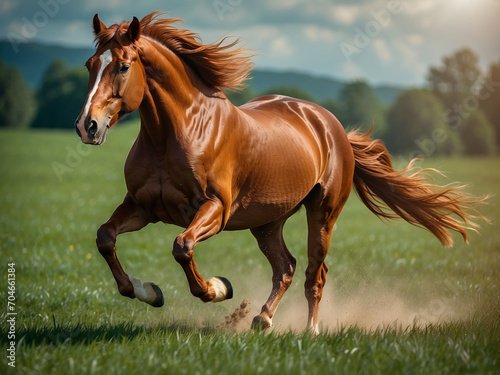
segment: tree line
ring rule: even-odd
[[[260,95],[271,94],[281,94],[316,102],[334,113],[346,128],[360,128],[367,131],[373,126],[373,136],[383,140],[391,152],[396,154],[427,155],[449,155],[456,154],[479,155],[494,155],[500,148],[500,60],[490,66],[485,73],[480,70],[478,57],[471,49],[465,48],[443,58],[440,65],[429,67],[426,87],[404,90],[392,105],[385,107],[376,96],[372,88],[366,81],[360,80],[347,83],[338,98],[318,101],[309,94],[293,87],[278,87],[258,93],[249,88],[239,92],[228,92],[227,96],[236,106]],[[71,68],[61,61],[55,61],[48,67],[38,91],[34,91],[29,88],[16,68],[5,66],[0,60],[0,127],[25,128],[71,128],[85,100],[88,89],[88,74],[84,68]]]

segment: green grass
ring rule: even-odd
[[[2,301],[0,336],[1,349],[0,374],[127,374],[148,373],[197,374],[345,373],[354,374],[400,373],[411,374],[499,373],[500,364],[500,264],[499,197],[495,196],[479,210],[493,222],[482,226],[480,235],[472,233],[469,245],[463,244],[457,235],[454,248],[444,249],[433,236],[404,222],[384,223],[371,214],[353,194],[337,224],[327,262],[330,270],[320,311],[322,334],[315,338],[304,332],[307,311],[303,288],[306,259],[306,224],[303,210],[290,219],[285,228],[285,239],[298,264],[294,282],[282,301],[274,319],[275,330],[270,333],[257,333],[248,330],[252,316],[258,313],[270,290],[271,269],[249,232],[223,233],[199,245],[196,251],[197,267],[206,278],[216,275],[226,276],[232,283],[235,291],[234,299],[217,304],[204,304],[190,295],[184,274],[171,255],[171,244],[182,229],[161,224],[151,225],[141,231],[120,236],[117,243],[118,255],[126,271],[134,276],[157,283],[165,294],[165,307],[158,309],[120,296],[110,272],[95,246],[95,233],[100,224],[105,222],[126,193],[123,175],[124,161],[138,130],[137,124],[122,124],[109,134],[107,143],[100,147],[82,146],[74,133],[50,131],[0,131],[0,297]],[[444,170],[448,179],[438,178],[439,182],[459,181],[470,183],[469,190],[477,195],[496,194],[500,183],[500,158],[464,159],[427,159],[422,165]],[[7,262],[16,262],[16,369],[7,366]],[[251,313],[238,325],[238,332],[216,328],[244,299],[250,300]]]

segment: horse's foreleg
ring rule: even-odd
[[[295,271],[296,261],[286,247],[282,233],[284,222],[272,223],[258,228],[252,229],[252,233],[257,240],[260,248],[269,261],[271,265],[273,273],[272,280],[272,291],[266,303],[262,308],[261,313],[254,318],[252,324],[252,328],[267,328],[272,326],[272,319],[282,297],[292,282],[293,275]]]
[[[189,285],[192,294],[205,302],[211,301],[216,302],[232,298],[232,287],[227,279],[214,277],[207,282],[196,269],[196,265],[193,259],[193,247],[200,242],[218,233],[222,229],[223,213],[223,206],[221,201],[214,199],[206,202],[200,207],[193,220],[185,231],[175,239],[173,250],[173,255],[176,260],[182,267],[186,275]]]
[[[140,300],[150,304],[155,307],[159,307],[163,305],[163,295],[161,291],[155,284],[149,282],[142,284],[140,280],[133,277],[129,277],[123,269],[116,255],[115,242],[118,235],[122,233],[139,230],[151,222],[139,205],[127,194],[122,204],[117,208],[108,221],[98,229],[96,242],[99,251],[106,261],[116,281],[119,292],[124,296],[132,298],[136,297]]]

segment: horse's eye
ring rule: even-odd
[[[120,67],[119,72],[121,74],[127,73],[130,67],[128,64],[125,64]]]

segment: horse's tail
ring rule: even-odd
[[[426,180],[425,171],[437,171],[433,169],[425,169],[411,173],[415,159],[411,161],[406,169],[399,171],[394,169],[387,149],[380,140],[374,140],[370,138],[371,130],[363,134],[357,131],[348,132],[348,138],[354,153],[355,160],[354,185],[357,194],[366,206],[379,217],[392,219],[400,217],[412,224],[426,228],[435,235],[444,246],[452,246],[453,240],[449,230],[459,232],[466,243],[468,236],[467,230],[475,230],[478,226],[473,220],[479,218],[486,219],[474,209],[473,205],[482,202],[488,198],[475,198],[462,191],[463,186],[443,187],[433,184]],[[386,212],[387,206],[394,212]]]

